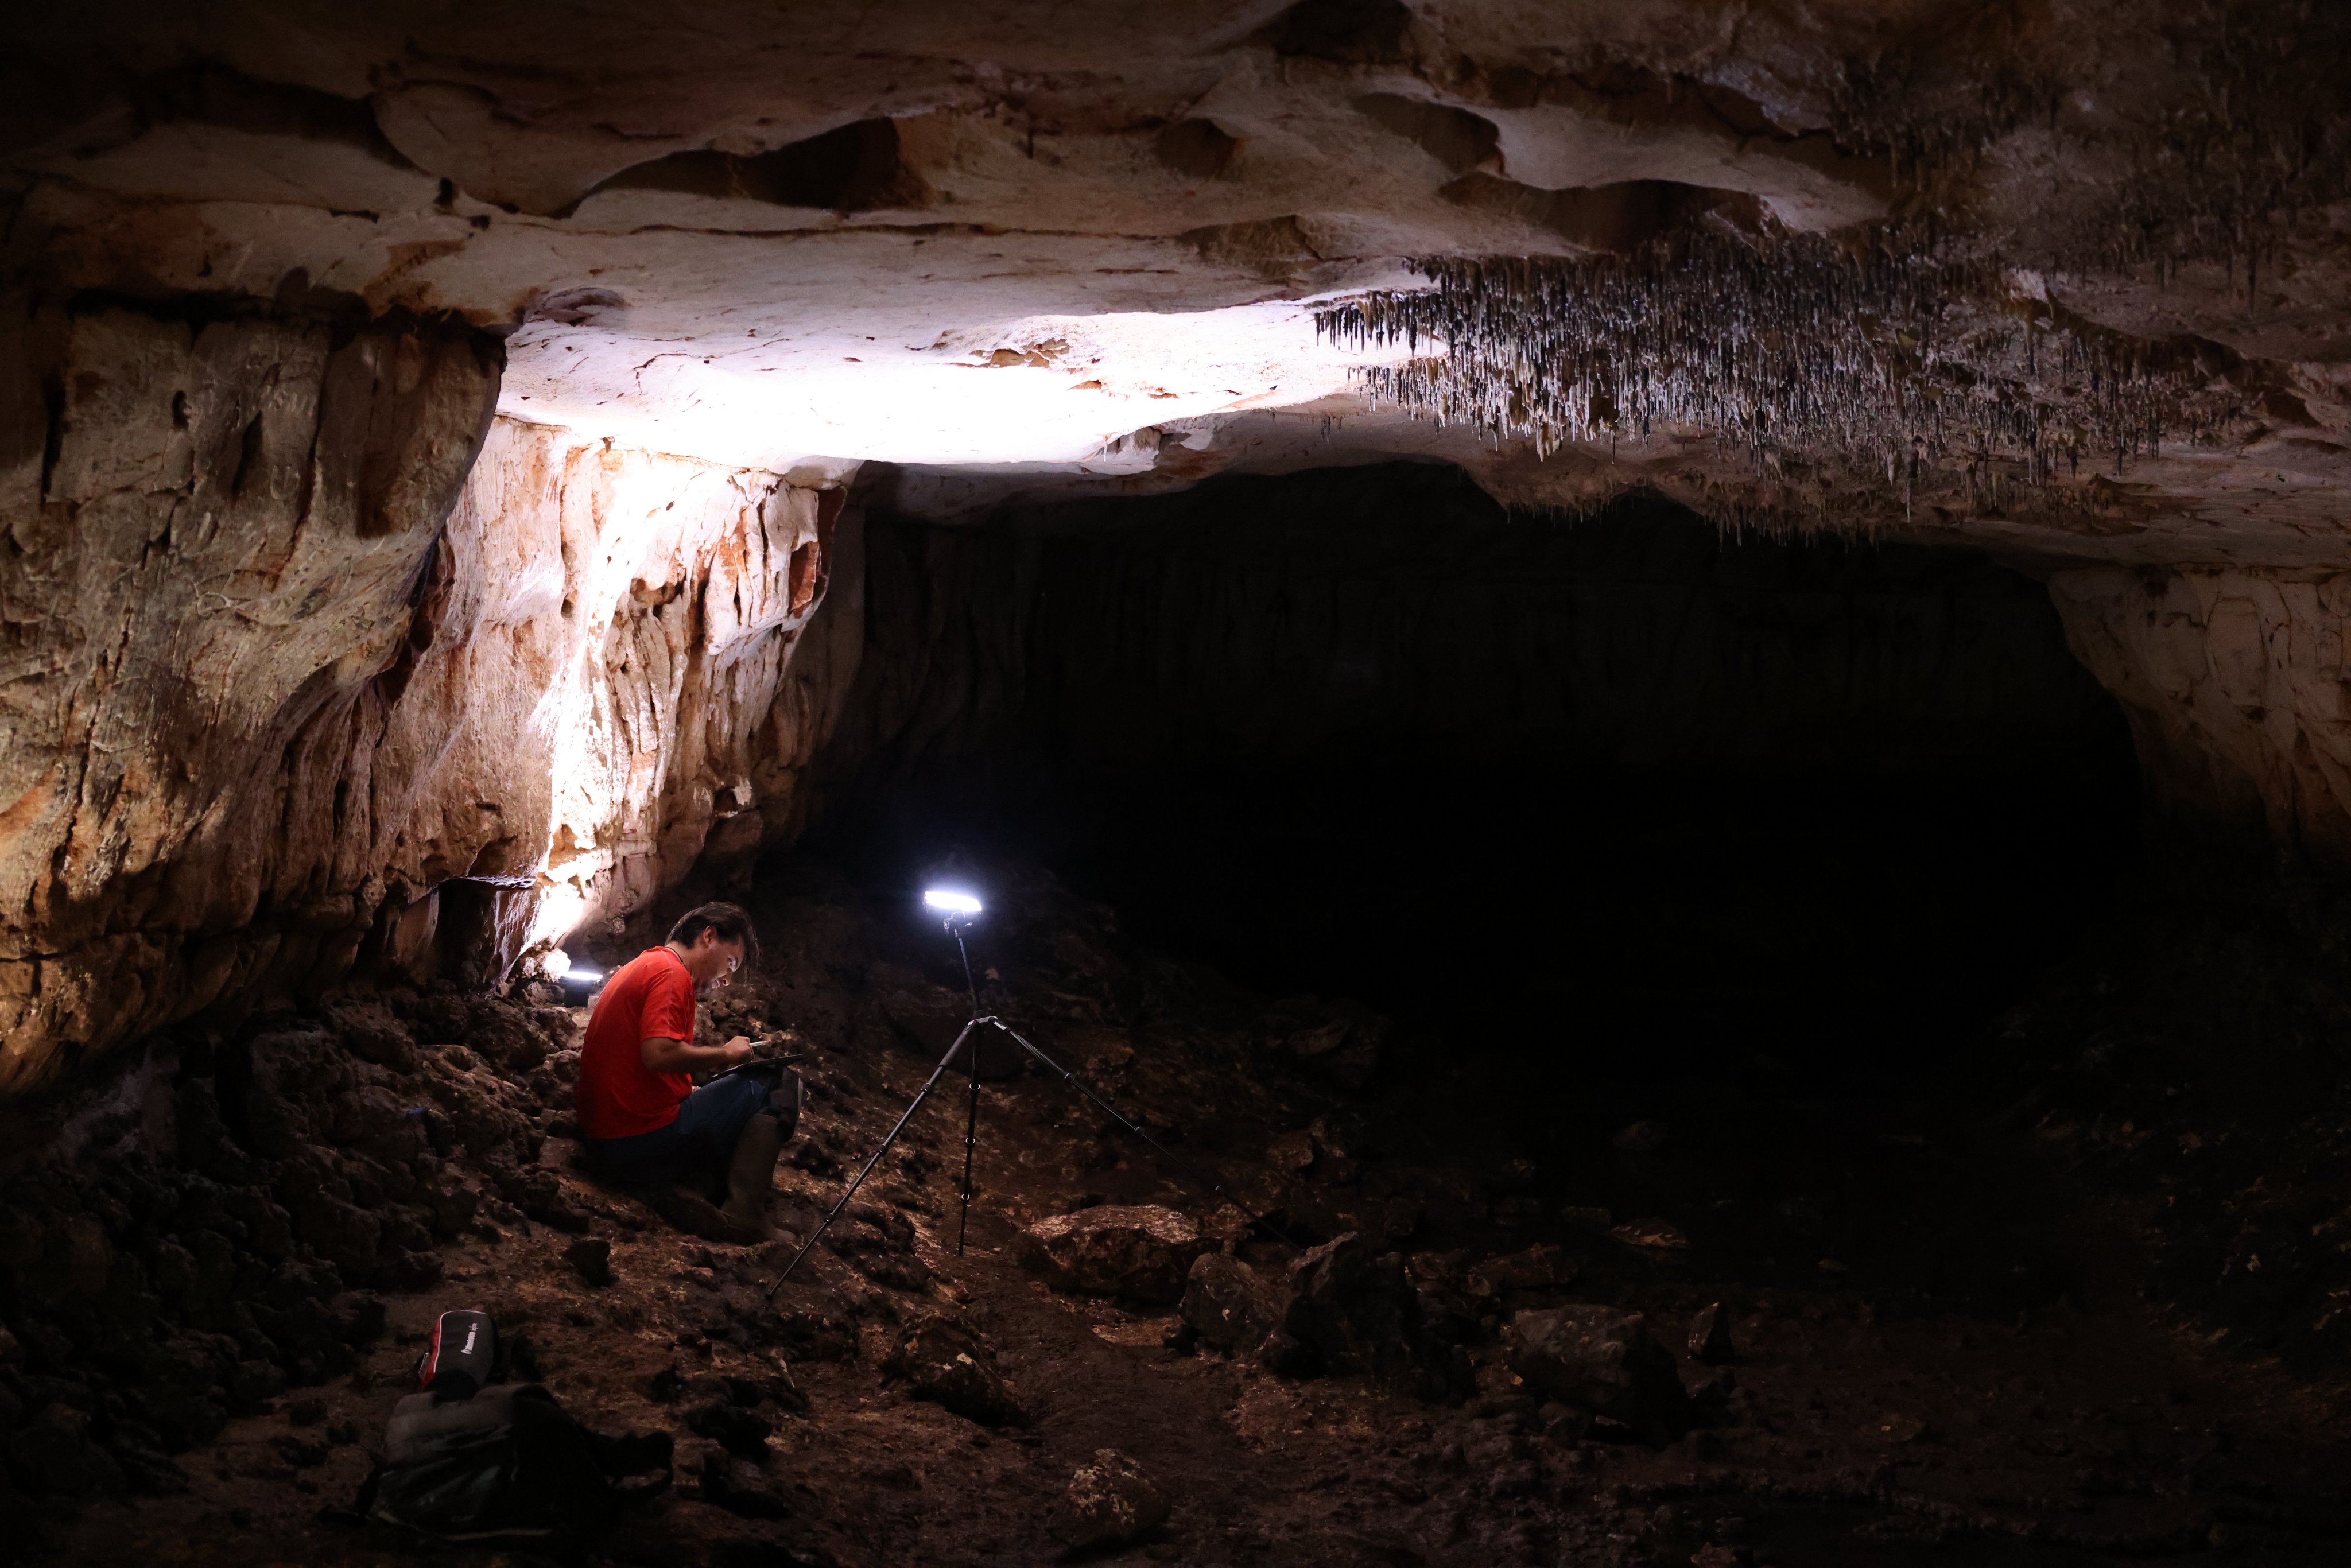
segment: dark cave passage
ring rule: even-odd
[[[1949,1063],[2105,910],[2138,838],[2137,775],[2120,711],[2074,660],[2043,589],[1970,551],[1731,538],[1673,505],[1629,500],[1582,522],[1508,515],[1451,469],[1397,465],[1213,483],[1177,497],[1038,508],[960,533],[885,522],[873,529],[876,642],[922,681],[901,693],[905,723],[831,820],[824,841],[883,877],[956,852],[1045,861],[1144,939],[1268,991],[1354,997],[1447,1047],[1505,1061],[1543,1101],[1677,1077],[1793,1073],[1817,1092],[1878,1091]]]
[[[2141,863],[2139,775],[2123,714],[2074,657],[2043,587],[1971,551],[1732,538],[1676,506],[1634,498],[1579,521],[1510,515],[1450,469],[1396,465],[1212,483],[1169,498],[1037,508],[961,531],[882,521],[872,531],[872,643],[895,682],[875,706],[895,723],[815,846],[872,887],[958,862],[980,879],[1039,862],[1116,913],[1123,931],[1264,996],[1369,1009],[1395,1021],[1372,1094],[1383,1146],[1473,1161],[1546,1208],[1671,1218],[1717,1277],[1756,1290],[1814,1285],[1832,1262],[1894,1300],[1999,1321],[2106,1289],[2009,1142],[1982,1129],[2026,1089],[1996,1024],[2112,918]],[[1051,962],[1008,921],[981,942],[1011,970]]]

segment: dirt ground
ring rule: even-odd
[[[974,941],[997,1010],[1298,1242],[1372,1234],[1405,1255],[1434,1329],[1458,1343],[1476,1391],[1432,1403],[1359,1376],[1292,1379],[1191,1343],[1176,1311],[1053,1292],[1014,1260],[1020,1226],[1099,1203],[1159,1203],[1188,1213],[1270,1275],[1296,1249],[1259,1236],[1040,1071],[985,1084],[968,1250],[954,1251],[965,1081],[951,1074],[843,1225],[768,1302],[788,1241],[739,1249],[677,1236],[636,1200],[583,1177],[563,1097],[542,1092],[540,1162],[611,1256],[612,1283],[591,1285],[565,1258],[579,1237],[496,1204],[443,1255],[432,1290],[385,1295],[387,1328],[350,1375],[287,1392],[178,1460],[184,1490],[89,1503],[56,1525],[54,1561],[148,1563],[529,1562],[528,1554],[425,1547],[348,1515],[437,1312],[485,1307],[565,1406],[600,1429],[674,1431],[678,1484],[586,1551],[590,1562],[726,1564],[1047,1563],[1067,1556],[1066,1490],[1100,1448],[1131,1454],[1173,1506],[1165,1526],[1094,1561],[1305,1565],[2338,1563],[2351,1559],[2351,1400],[2339,1366],[2288,1368],[2143,1295],[2160,1196],[2095,1179],[2068,1128],[1999,1115],[1949,1089],[1841,1096],[1782,1062],[1583,1095],[1572,1051],[1538,1073],[1508,1047],[1407,1036],[1339,1003],[1257,997],[1124,944],[1110,914],[1022,873]],[[802,1237],[922,1082],[964,1009],[952,946],[903,900],[810,871],[762,885],[763,964],[704,1010],[711,1032],[771,1034],[810,1083],[809,1110],[779,1177],[776,1221]],[[1539,1402],[1506,1366],[1499,1333],[1514,1312],[1572,1301],[1641,1311],[1694,1385],[1722,1375],[1687,1354],[1693,1315],[1723,1302],[1735,1352],[1710,1424],[1660,1450]],[[990,1428],[911,1396],[884,1366],[909,1328],[937,1315],[976,1334],[1029,1418]],[[1479,1265],[1544,1244],[1560,1248],[1564,1283],[1494,1289]],[[772,1427],[764,1444],[710,1414],[723,1405]],[[743,1471],[708,1431],[757,1456]]]

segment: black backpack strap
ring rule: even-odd
[[[674,1481],[674,1440],[671,1433],[663,1429],[613,1436],[581,1426],[578,1428],[594,1461],[622,1498],[632,1501],[650,1499],[667,1490]]]
[[[626,1451],[618,1462],[622,1467],[607,1470],[622,1500],[632,1504],[651,1500],[670,1489],[674,1479],[674,1446],[670,1433],[659,1430],[605,1441],[622,1445]],[[658,1440],[657,1451],[648,1447]],[[631,1450],[630,1445],[641,1446]]]
[[[369,1472],[361,1484],[350,1510],[360,1520],[364,1520],[373,1508],[385,1469],[385,1461],[380,1457],[373,1457]]]
[[[649,1499],[667,1490],[674,1481],[674,1437],[665,1430],[616,1437],[599,1432],[576,1420],[542,1385],[529,1385],[514,1389],[518,1430],[536,1431],[549,1447],[568,1448],[580,1456],[597,1473],[612,1504],[627,1504]]]
[[[350,1503],[346,1505],[329,1503],[321,1506],[315,1517],[322,1524],[345,1528],[357,1528],[364,1525],[375,1503],[381,1482],[386,1468],[382,1457],[372,1457],[370,1469]]]

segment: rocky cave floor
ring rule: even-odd
[[[1172,1509],[1163,1526],[1092,1559],[1223,1564],[2340,1563],[2351,1549],[2351,1402],[2344,1385],[2342,1076],[2330,1067],[2266,1112],[2179,1074],[2116,1070],[2117,1045],[2188,1027],[2174,991],[2197,971],[2139,932],[2067,965],[1985,1045],[1965,1080],[1854,1093],[1769,1057],[1586,1096],[1521,1074],[1508,1053],[1416,1037],[1350,1005],[1259,997],[1127,943],[1108,913],[1031,871],[1004,876],[976,956],[1002,976],[984,998],[1303,1243],[1356,1235],[1322,1287],[1323,1373],[1298,1343],[1220,1350],[1179,1305],[1061,1292],[1021,1266],[1019,1228],[1089,1206],[1160,1204],[1187,1214],[1251,1271],[1220,1276],[1278,1312],[1292,1246],[1254,1235],[1040,1072],[987,1084],[969,1251],[953,1251],[963,1099],[931,1104],[802,1274],[762,1302],[787,1245],[737,1249],[690,1239],[576,1170],[568,1098],[580,1009],[396,991],[265,1018],[228,1042],[190,1039],[77,1113],[78,1137],[113,1162],[93,1181],[17,1178],[0,1236],[12,1272],[0,1391],[19,1560],[123,1563],[491,1561],[496,1553],[417,1545],[347,1513],[438,1311],[482,1306],[567,1406],[600,1429],[675,1432],[677,1485],[586,1548],[590,1561],[717,1563],[1043,1563],[1070,1554],[1071,1473],[1106,1448],[1131,1456]],[[712,1034],[779,1032],[811,1092],[774,1210],[801,1235],[919,1085],[962,1011],[949,944],[888,896],[798,862],[761,879],[762,966],[704,1009]],[[1541,1395],[1510,1367],[1513,1314],[1570,1301],[1636,1310],[1677,1361],[1700,1425],[1661,1447]],[[2343,1009],[2288,935],[2217,952],[2199,1019],[2329,1057]],[[1719,1301],[1731,1344],[1720,1367],[1690,1354],[1692,1321]],[[580,1240],[609,1242],[610,1283],[592,1283],[574,1260]],[[1569,1037],[1551,1055],[1643,1050]]]

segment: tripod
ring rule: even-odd
[[[1065,1068],[998,1017],[981,1014],[959,915],[950,915],[944,924],[957,943],[973,1013],[926,1081],[830,1212],[786,1265],[765,1295],[769,1301],[841,1213],[967,1046],[972,1051],[965,1065],[969,1074],[965,1168],[962,1181],[956,1251],[964,1254],[969,1208],[974,1193],[973,1179],[980,1092],[978,1032],[987,1028],[1000,1031],[1024,1052],[1214,1197],[1231,1201],[1223,1185],[1177,1156],[1096,1093]],[[1267,1225],[1261,1218],[1252,1217],[1251,1225]]]

